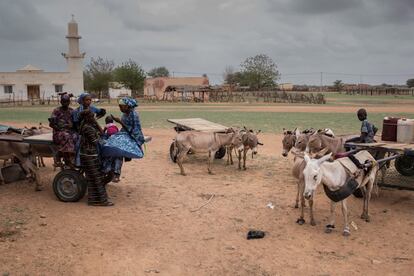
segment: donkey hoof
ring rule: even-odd
[[[38,191],[42,191],[44,189],[41,187],[35,187],[35,191],[38,192]]]
[[[244,171],[248,169],[246,168],[245,166],[243,169]]]
[[[327,226],[326,224],[325,233],[329,233],[328,234],[332,232],[335,227],[336,226],[332,225],[328,224]]]
[[[301,225],[305,224],[305,220],[302,218],[298,218],[300,219],[297,219],[296,223],[300,225]]]
[[[362,214],[361,217],[361,219],[365,220],[366,222],[370,222],[370,216],[368,215]]]
[[[343,237],[344,235],[346,237],[351,235],[350,230],[348,229],[344,229],[343,233]]]
[[[310,222],[311,226],[316,226],[316,222],[314,220],[310,220],[312,221]]]
[[[297,208],[295,209],[299,208],[299,205],[298,204],[295,204],[294,208]]]

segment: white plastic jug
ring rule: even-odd
[[[402,118],[404,119],[399,119],[397,125],[397,142],[402,143],[414,143],[414,119],[408,119]]]

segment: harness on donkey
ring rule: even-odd
[[[364,180],[368,178],[373,172],[372,168],[375,166],[376,162],[375,158],[367,151],[363,150],[355,154],[351,154],[346,157],[336,159],[344,168],[347,173],[348,177],[346,183],[337,190],[332,191],[325,185],[323,185],[325,193],[333,202],[338,202],[348,197],[352,194],[359,188],[366,184]]]

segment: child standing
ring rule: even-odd
[[[109,157],[105,159],[103,163],[104,165],[104,171],[107,172],[113,171],[114,175],[112,182],[119,182],[120,180],[121,169],[123,164],[123,158],[119,157]],[[107,139],[111,136],[119,132],[118,128],[114,123],[112,116],[107,116],[105,119],[106,126],[104,128],[104,133],[105,139]]]
[[[108,138],[112,135],[118,132],[119,130],[117,126],[115,125],[113,120],[111,116],[107,116],[105,119],[106,126],[104,127],[104,131],[106,138]]]

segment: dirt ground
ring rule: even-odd
[[[316,226],[310,226],[307,212],[305,225],[301,226],[295,223],[300,211],[293,208],[297,182],[290,175],[291,158],[287,159],[281,156],[281,137],[273,134],[263,134],[260,138],[264,145],[255,159],[249,158],[247,171],[238,171],[236,165],[226,166],[224,160],[217,160],[214,165],[215,175],[207,174],[205,155],[191,156],[185,166],[188,176],[179,175],[178,166],[169,160],[168,149],[174,134],[172,130],[147,129],[144,134],[153,136],[153,141],[147,146],[145,158],[126,163],[123,168],[121,183],[109,184],[109,194],[116,205],[110,208],[86,206],[86,198],[76,203],[62,203],[54,196],[51,184],[54,173],[49,159],[46,168],[41,168],[41,178],[45,188],[43,192],[34,192],[34,186],[25,181],[0,186],[0,273],[6,275],[233,275],[414,275],[414,244],[412,235],[414,224],[414,193],[405,191],[381,190],[379,196],[374,196],[371,202],[372,221],[368,224],[359,218],[362,208],[362,201],[353,197],[349,201],[350,220],[354,222],[358,229],[351,227],[351,237],[342,237],[341,232],[343,224],[339,205],[337,209],[337,228],[332,234],[325,234],[323,230],[327,222],[329,201],[320,189],[315,200]],[[246,240],[246,234],[251,228],[266,231],[266,236],[259,240]],[[197,210],[213,196],[209,204]],[[265,206],[271,202],[275,207],[271,209]]]

